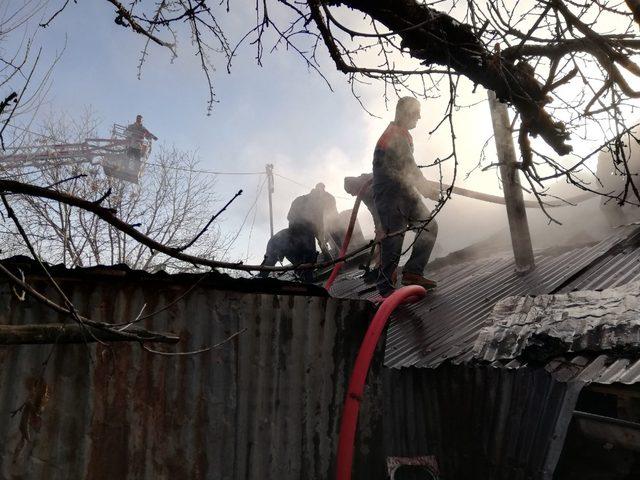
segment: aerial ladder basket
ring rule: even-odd
[[[48,168],[52,166],[79,165],[84,164],[101,165],[105,174],[109,177],[137,184],[144,170],[145,162],[149,156],[151,149],[151,141],[147,139],[139,141],[133,141],[125,135],[125,127],[114,124],[112,131],[111,138],[88,138],[78,143],[50,143],[42,142],[35,144],[7,150],[5,154],[0,156],[0,165],[3,169],[38,168]]]
[[[137,184],[144,169],[145,162],[149,156],[151,149],[151,141],[145,138],[139,142],[134,142],[126,137],[125,132],[125,126],[114,124],[112,131],[112,135],[110,149],[102,157],[101,162],[105,175],[114,178]]]

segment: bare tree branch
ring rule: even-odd
[[[167,334],[148,331],[137,327],[131,328],[126,331],[118,330],[113,325],[101,322],[97,322],[73,312],[72,310],[59,305],[38,292],[31,286],[14,275],[0,262],[0,272],[5,275],[10,282],[21,288],[31,296],[53,310],[66,315],[77,316],[80,321],[79,327],[86,326],[92,329],[88,333],[93,334],[97,330],[109,335],[110,342],[117,338],[118,340],[142,342],[152,341],[157,342],[177,343],[180,339],[178,336]],[[89,335],[96,341],[103,340],[98,336]],[[73,329],[72,332],[82,332],[82,330]]]

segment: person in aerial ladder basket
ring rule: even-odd
[[[142,123],[142,116],[137,114],[135,122],[127,126],[124,133],[127,143],[127,154],[130,158],[134,158],[135,160],[140,161],[142,157],[146,156],[147,150],[147,145],[144,141],[150,139],[157,140],[159,139],[145,128]]]
[[[427,223],[431,215],[421,199],[421,195],[435,200],[439,199],[439,193],[429,185],[416,164],[413,155],[413,140],[408,130],[415,128],[420,117],[420,104],[414,97],[403,97],[397,102],[394,121],[390,123],[376,144],[373,159],[373,177],[372,188],[375,206],[384,236],[381,241],[381,263],[378,276],[377,287],[381,296],[386,297],[395,289],[395,273],[401,256],[404,234],[395,234],[409,227],[418,227],[410,256],[403,268],[402,285],[419,285],[429,289],[436,288],[436,282],[423,276],[427,264],[435,243],[438,228],[436,222],[432,219]]]
[[[293,201],[287,216],[289,227],[278,232],[269,240],[262,265],[267,266],[272,266],[286,258],[294,265],[316,262],[318,253],[316,249],[316,238],[325,256],[328,255],[324,223],[326,207],[331,204],[330,199],[324,195],[324,184],[322,188],[318,186],[308,194],[298,197]],[[309,269],[295,271],[305,283],[313,282],[313,272]],[[270,272],[262,271],[260,277],[267,278]],[[335,198],[332,203],[335,207]]]

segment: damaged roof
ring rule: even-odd
[[[640,351],[640,296],[640,281],[634,281],[619,287],[609,288],[602,291],[592,290],[583,290],[561,294],[517,297],[509,297],[497,303],[490,315],[486,325],[480,332],[474,346],[473,358],[485,362],[512,360],[518,358],[543,363],[564,354],[596,354],[600,352],[612,352],[623,355],[638,355]]]
[[[388,330],[385,354],[385,365],[392,368],[413,367],[435,368],[444,362],[460,363],[473,359],[473,348],[480,332],[489,320],[489,315],[497,302],[512,296],[555,294],[587,289],[600,290],[623,285],[640,277],[640,229],[636,224],[614,230],[610,236],[594,244],[570,248],[535,251],[536,268],[526,275],[516,274],[511,251],[479,259],[456,262],[454,256],[448,261],[440,259],[430,264],[429,277],[438,281],[439,287],[417,303],[401,307],[393,316]],[[377,292],[362,281],[360,273],[351,271],[340,276],[331,289],[332,296],[348,298],[370,298]]]

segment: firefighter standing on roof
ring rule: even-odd
[[[431,215],[421,199],[421,195],[434,199],[438,199],[438,192],[429,186],[415,162],[413,155],[413,140],[408,130],[415,128],[420,117],[420,104],[414,97],[402,97],[396,105],[395,119],[389,125],[376,144],[373,162],[373,196],[381,227],[385,234],[401,231],[409,226],[422,225]],[[425,227],[416,231],[416,237],[410,257],[403,268],[402,285],[416,284],[428,288],[435,288],[436,282],[422,277],[437,237],[437,223],[432,219]],[[385,236],[381,242],[381,264],[377,285],[379,293],[383,296],[389,295],[394,289],[395,272],[401,256],[404,235]]]

